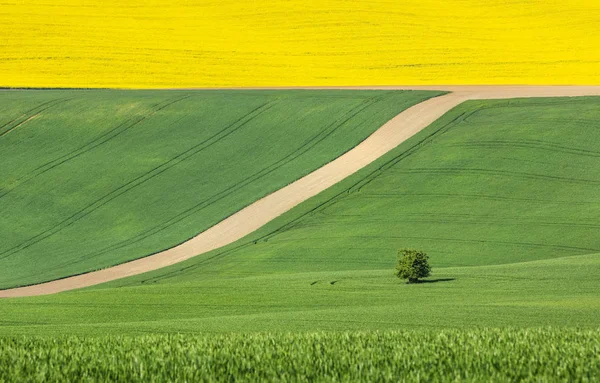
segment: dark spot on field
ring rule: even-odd
[[[456,278],[438,278],[440,279],[435,279],[421,280],[417,283],[432,283],[443,282],[447,282],[456,280]]]

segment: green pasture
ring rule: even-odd
[[[0,91],[0,288],[32,284],[106,267],[151,254],[187,240],[259,198],[284,186],[330,161],[353,147],[399,112],[441,92],[361,91],[83,91],[6,91]]]
[[[600,97],[471,101],[458,107],[378,161],[232,245],[161,270],[83,290],[42,297],[0,300],[0,335],[32,334],[49,335],[77,334],[81,335],[170,333],[392,330],[496,327],[503,328],[561,327],[599,328],[600,322],[600,238],[597,234],[600,220]],[[397,248],[415,247],[427,251],[434,271],[428,283],[408,285],[393,276]]]

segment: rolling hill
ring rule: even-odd
[[[2,300],[0,306],[4,314],[0,334],[75,334],[189,332],[358,330],[477,327],[596,327],[600,306],[597,275],[600,270],[600,243],[594,234],[598,225],[600,137],[598,97],[490,100],[466,102],[368,167],[290,211],[241,241],[165,269],[86,289],[52,296]],[[397,248],[418,246],[430,254],[434,271],[430,284],[405,285],[391,275]]]
[[[3,165],[0,172],[0,288],[38,283],[109,266],[145,256],[183,242],[268,193],[278,189],[343,154],[401,111],[441,92],[361,91],[141,91],[0,91],[0,151]]]

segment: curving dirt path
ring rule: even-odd
[[[504,98],[600,95],[600,86],[415,86],[411,87],[317,87],[303,89],[387,89],[410,90],[446,90],[452,93],[427,100],[404,111],[385,124],[359,145],[333,161],[289,185],[253,203],[190,240],[172,248],[150,256],[105,269],[36,285],[0,291],[0,298],[44,295],[82,288],[154,270],[178,263],[198,255],[229,244],[251,233],[275,218],[359,170],[394,148],[404,141],[429,125],[458,104],[471,99],[495,99]]]

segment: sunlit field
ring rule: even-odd
[[[254,1],[195,0],[173,3],[161,1],[72,0],[3,2],[0,13],[0,86],[25,87],[122,87],[144,88],[250,86],[471,84],[600,84],[600,38],[598,24],[600,9],[597,1],[495,0],[490,1],[464,0],[353,1],[347,0],[291,1],[284,0]]]
[[[173,2],[153,0],[6,0],[0,4],[0,382],[234,382],[600,382],[600,0],[307,0],[185,0]]]

